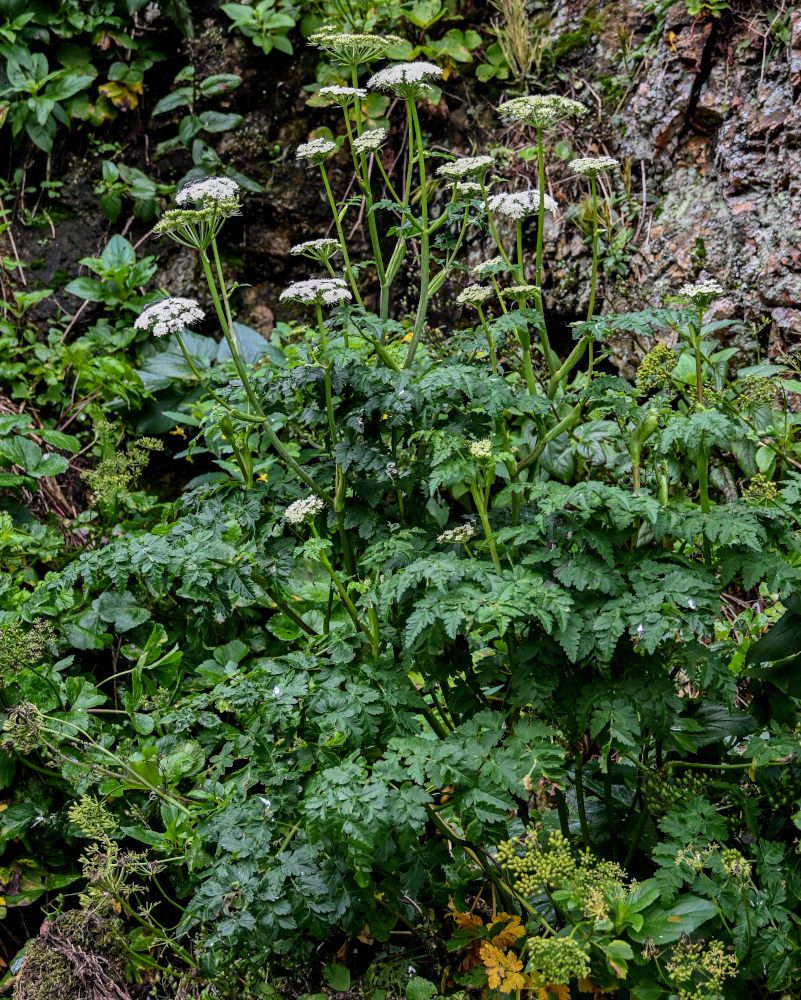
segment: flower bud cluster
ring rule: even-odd
[[[571,978],[585,979],[589,975],[590,961],[588,953],[579,941],[573,938],[555,936],[549,937],[543,936],[529,938],[526,945],[529,960],[528,971],[538,971],[546,982],[558,985],[567,985]]]
[[[361,154],[366,153],[375,152],[384,145],[388,138],[389,133],[386,128],[380,127],[373,129],[367,130],[357,137],[353,138],[353,147],[356,152]]]
[[[600,173],[620,166],[619,161],[609,156],[602,156],[600,157],[576,158],[569,163],[569,169],[576,174],[586,176],[595,177]]]
[[[498,109],[500,115],[503,119],[538,128],[547,129],[568,118],[580,118],[587,114],[587,108],[578,101],[557,95],[534,95],[514,98],[500,105]]]
[[[94,796],[84,795],[72,804],[68,811],[68,818],[81,832],[85,836],[91,839],[99,840],[105,835],[113,834],[117,830],[118,826],[114,817],[102,802],[98,801]]]
[[[704,281],[693,283],[685,283],[678,291],[678,295],[689,299],[698,306],[705,306],[715,299],[725,294],[723,287],[715,279],[709,279]]]
[[[384,56],[389,49],[403,43],[403,39],[395,35],[385,35],[338,32],[329,25],[309,36],[310,43],[327,52],[343,63],[353,65],[371,61]]]
[[[456,300],[459,304],[464,305],[479,306],[494,294],[494,289],[490,287],[478,284],[474,284],[466,287],[459,293]]]
[[[296,150],[296,158],[300,159],[304,159],[312,163],[319,164],[325,161],[331,153],[335,151],[337,147],[336,143],[330,140],[323,138],[317,138],[306,143],[299,145]]]
[[[486,438],[471,442],[470,447],[470,452],[473,457],[480,461],[489,461],[492,457],[492,438]]]
[[[536,188],[520,192],[501,192],[488,197],[488,205],[491,212],[517,220],[538,212],[540,204],[540,193]],[[555,212],[559,209],[557,202],[545,193],[543,200],[544,210],[550,212]]]
[[[661,388],[669,384],[671,373],[678,363],[680,357],[663,343],[657,343],[653,349],[645,356],[637,371],[636,378],[637,385],[642,393],[653,388]]]
[[[318,238],[320,239],[310,240],[291,247],[290,253],[293,255],[302,255],[314,260],[323,261],[327,260],[339,252],[341,248],[338,240],[331,238]]]
[[[155,336],[160,337],[173,333],[179,333],[185,328],[201,321],[205,315],[196,300],[182,297],[172,297],[153,304],[144,309],[134,322],[134,328],[138,330],[149,330]]]
[[[340,278],[313,277],[290,284],[280,295],[278,301],[296,301],[306,304],[319,304],[334,305],[340,302],[349,301],[352,297],[345,281]]]
[[[667,971],[678,986],[678,1000],[708,1000],[721,996],[725,980],[735,975],[738,963],[735,955],[726,953],[723,943],[717,940],[692,942],[683,936],[665,965]]]
[[[441,68],[432,63],[420,60],[421,61],[399,63],[391,65],[373,75],[367,82],[368,89],[388,91],[398,96],[408,100],[427,95],[430,90],[427,81],[441,77],[443,72]]]
[[[745,488],[742,493],[742,498],[747,502],[755,505],[766,506],[776,501],[778,497],[778,486],[763,473],[757,473],[751,480],[748,487]]]
[[[441,166],[437,169],[437,175],[454,180],[460,180],[467,177],[473,177],[482,175],[490,167],[494,164],[494,158],[489,155],[479,155],[458,158]]]
[[[41,732],[45,722],[44,717],[36,705],[30,702],[24,702],[12,707],[8,712],[2,727],[2,731],[5,735],[0,743],[0,749],[8,753],[14,751],[24,754],[32,752],[39,745]]]

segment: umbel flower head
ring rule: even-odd
[[[470,452],[473,457],[480,461],[488,461],[492,456],[492,438],[486,438],[472,441],[470,445]]]
[[[210,203],[191,209],[182,208],[167,210],[153,228],[154,234],[159,236],[166,235],[178,243],[203,252],[219,232],[229,217],[238,213],[239,205],[238,201],[222,207]]]
[[[709,279],[700,282],[684,284],[678,291],[678,296],[689,298],[696,306],[705,307],[715,299],[725,294],[723,287],[715,279]]]
[[[317,304],[336,305],[337,303],[351,300],[352,296],[345,281],[341,278],[319,277],[313,277],[290,284],[279,296],[279,301],[296,301],[305,304]]]
[[[202,320],[205,314],[198,304],[196,300],[182,297],[172,297],[153,304],[144,309],[134,322],[134,328],[138,330],[149,330],[155,336],[160,337],[173,333],[178,333],[186,327],[190,326]]]
[[[538,212],[541,198],[540,192],[536,189],[521,192],[500,192],[489,197],[488,202],[489,209],[493,212],[517,220]],[[543,199],[545,211],[554,212],[558,211],[558,203],[546,193]]]
[[[40,736],[45,720],[37,706],[30,702],[24,702],[10,708],[2,727],[3,737],[0,748],[8,753],[15,751],[23,754],[31,752],[38,746]]]
[[[541,293],[541,287],[530,284],[517,284],[508,287],[502,290],[501,294],[505,297],[516,299],[525,299]]]
[[[295,501],[287,507],[284,513],[284,517],[287,522],[294,525],[300,525],[312,519],[325,508],[325,502],[318,496],[312,494],[308,496]]]
[[[514,98],[501,104],[497,110],[503,119],[543,129],[552,127],[565,119],[583,117],[587,112],[587,108],[578,101],[557,95],[537,95]]]
[[[326,261],[339,252],[341,248],[338,240],[331,238],[319,238],[321,239],[310,240],[291,247],[290,253],[293,255],[301,255],[319,261]]]
[[[441,166],[436,170],[437,175],[453,180],[461,180],[467,177],[474,177],[483,175],[486,170],[494,164],[494,158],[489,155],[480,155],[458,158]]]
[[[482,188],[480,183],[473,181],[456,182],[453,186],[453,191],[454,197],[458,200],[465,200],[480,197],[482,192]]]
[[[324,162],[331,153],[335,151],[337,147],[335,142],[324,138],[318,138],[306,143],[299,145],[296,150],[296,157],[317,164]]]
[[[447,529],[437,536],[437,541],[443,543],[459,543],[464,544],[473,537],[475,530],[472,525],[469,524]]]
[[[495,257],[479,263],[472,268],[472,272],[481,278],[499,273],[505,272],[508,268],[506,261],[500,256]]]
[[[221,175],[200,180],[192,180],[176,194],[175,200],[177,205],[184,206],[190,204],[203,208],[213,208],[217,211],[228,216],[236,213],[239,209],[239,198],[240,186],[232,179]]]
[[[620,165],[619,161],[609,156],[602,156],[600,157],[576,158],[569,163],[569,168],[573,173],[585,176],[595,177],[599,174],[607,170],[612,169]]]
[[[367,97],[367,91],[363,88],[335,85],[331,85],[320,88],[318,92],[318,96],[330,99],[341,106],[346,106],[352,101],[356,99],[362,99]]]
[[[384,56],[389,49],[403,43],[403,39],[396,35],[382,35],[338,32],[332,26],[328,26],[310,35],[309,42],[324,51],[335,57],[338,61],[347,65],[356,65],[374,60]]]
[[[427,94],[430,89],[427,85],[427,81],[441,77],[443,72],[441,68],[432,63],[424,61],[417,61],[394,64],[374,74],[367,82],[368,89],[389,91],[405,99],[413,99]]]
[[[494,294],[494,289],[490,287],[478,284],[474,284],[468,286],[461,291],[457,297],[456,302],[462,305],[480,306],[491,296]]]
[[[353,140],[353,147],[357,153],[367,153],[377,151],[387,140],[389,133],[386,128],[379,127],[374,129],[367,130]]]

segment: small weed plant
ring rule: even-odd
[[[62,570],[44,577],[2,618],[3,722],[0,786],[15,788],[0,818],[7,906],[30,902],[54,886],[79,894],[82,906],[128,919],[131,969],[175,964],[185,992],[209,981],[218,995],[269,995],[284,976],[354,939],[429,966],[432,938],[451,954],[438,986],[412,978],[414,997],[473,986],[516,997],[625,996],[646,1000],[793,995],[801,987],[798,624],[800,468],[790,393],[800,385],[790,363],[743,366],[735,349],[719,349],[724,290],[712,276],[676,289],[669,302],[626,316],[601,313],[598,175],[620,168],[609,156],[571,161],[591,207],[589,297],[568,349],[556,349],[544,299],[552,267],[545,241],[546,217],[565,208],[547,192],[546,149],[556,128],[579,127],[589,112],[580,102],[551,94],[510,99],[497,109],[506,126],[525,130],[534,150],[532,186],[510,189],[489,152],[455,158],[429,149],[419,113],[443,73],[434,62],[395,63],[360,82],[360,66],[381,59],[397,38],[323,30],[311,37],[351,82],[324,87],[319,96],[342,109],[340,138],[312,137],[294,152],[331,207],[331,230],[292,248],[310,269],[279,296],[303,317],[255,356],[235,316],[236,290],[221,258],[227,220],[247,209],[233,177],[199,179],[182,188],[154,231],[197,253],[222,341],[214,367],[196,328],[208,319],[195,299],[136,296],[152,265],[119,241],[69,290],[95,303],[116,296],[131,316],[131,336],[148,336],[191,388],[170,410],[221,463],[148,523],[125,496],[153,442],[120,453],[108,422],[102,426],[102,463],[93,475],[104,532]],[[2,425],[1,474],[25,481],[51,459],[22,420]],[[389,129],[366,127],[361,103],[385,93],[407,127],[402,151]],[[652,345],[632,380],[611,372],[615,337],[632,333]],[[358,261],[345,235],[356,212],[364,220],[371,259]],[[354,196],[338,202],[330,181],[333,160],[352,169]],[[477,237],[494,247],[486,260],[467,266],[464,246]],[[454,319],[443,337],[431,328],[432,302]],[[33,841],[47,864],[26,868]],[[8,325],[4,335],[21,352],[26,340]],[[333,964],[328,981],[351,983]]]

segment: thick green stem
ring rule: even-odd
[[[333,217],[348,279],[355,299],[359,306],[363,307],[363,301],[359,292],[348,254],[347,247],[341,223],[340,216],[327,175],[324,164],[320,163],[320,169]]]
[[[474,477],[471,481],[471,493],[482,524],[483,529],[487,540],[493,564],[498,572],[501,573],[502,569],[496,545],[490,524],[489,523],[485,501],[481,490],[478,485],[477,481]]]
[[[590,297],[588,306],[587,321],[591,320],[595,304],[598,264],[598,216],[597,193],[597,185],[595,176],[591,176],[593,227],[592,240],[593,254]]]
[[[542,437],[529,455],[518,463],[517,472],[519,473],[533,464],[539,459],[548,444],[562,433],[571,429],[579,420],[583,404],[579,403],[557,424],[546,434]]]
[[[494,343],[487,323],[481,305],[477,304],[477,309],[487,342],[489,350],[491,363],[491,367],[493,374],[497,374],[497,361]]]
[[[430,260],[428,218],[427,184],[424,146],[416,106],[413,101],[409,101],[417,151],[421,198],[420,268],[420,284],[419,297],[412,338],[409,346],[403,368],[409,368],[413,364],[419,342],[422,336],[426,317],[429,294]]]

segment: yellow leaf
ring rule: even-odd
[[[122,110],[133,110],[138,104],[139,99],[137,95],[142,93],[142,83],[128,84],[118,81],[110,81],[99,86],[98,90],[100,94],[106,97],[118,108]]]
[[[515,941],[525,935],[525,930],[521,925],[519,916],[510,917],[508,914],[497,914],[497,920],[507,917],[509,921],[506,927],[493,937],[492,941],[495,946],[501,949],[506,949],[513,945]]]
[[[488,941],[483,941],[480,947],[481,958],[484,963],[490,988],[497,989],[506,995],[527,987],[526,977],[520,974],[524,966],[515,952],[504,952]]]
[[[568,985],[564,984],[549,984],[547,988],[547,997],[551,1000],[551,998],[556,998],[556,1000],[570,1000],[570,989]]]

